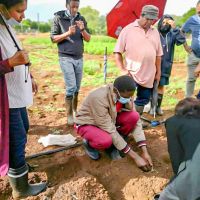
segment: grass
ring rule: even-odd
[[[187,57],[187,53],[184,49],[183,45],[179,46],[175,46],[174,63],[175,62],[179,63],[181,62],[184,63],[182,62],[186,62]]]
[[[112,54],[113,52],[116,41],[116,39],[111,38],[107,36],[92,36],[91,41],[89,43],[85,43],[85,53],[91,54],[94,55],[103,55],[106,47],[107,47],[107,51],[108,55]]]
[[[84,45],[85,53],[93,55],[103,55],[105,50],[105,47],[107,47],[108,55],[112,54],[113,52],[116,41],[116,39],[111,38],[107,36],[92,36],[90,42],[84,42]],[[24,45],[33,46],[40,51],[41,49],[52,50],[57,50],[57,45],[51,42],[50,38],[46,37],[39,37],[39,39],[36,35],[36,37],[32,37],[26,38],[23,42]],[[47,53],[46,55],[48,55]]]

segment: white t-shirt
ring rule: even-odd
[[[18,108],[27,107],[33,104],[33,100],[32,85],[30,75],[29,73],[28,76],[27,82],[25,84],[25,65],[20,65],[15,67],[14,66],[14,71],[6,74],[5,76],[7,85],[9,104],[9,108]],[[0,24],[0,47],[1,45],[2,56],[3,60],[7,59],[13,56],[17,51],[17,49],[8,32],[6,29],[6,27]],[[11,32],[20,48],[21,48],[20,42],[19,42],[13,29],[9,26]],[[26,69],[27,73],[28,73],[28,69]]]

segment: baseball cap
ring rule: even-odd
[[[151,19],[158,19],[159,10],[156,6],[152,5],[145,5],[142,9],[141,15],[146,18]]]

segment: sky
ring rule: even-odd
[[[48,19],[52,19],[55,12],[65,9],[65,0],[29,0],[28,3],[28,8],[25,14],[26,14],[26,18],[28,18],[36,22],[39,18],[39,21],[48,21]],[[186,12],[191,8],[196,6],[197,0],[167,0],[167,2],[164,13],[167,14],[183,15]],[[119,0],[80,0],[80,8],[83,7],[90,6],[95,9],[99,11],[101,15],[105,15],[115,6],[118,1]]]

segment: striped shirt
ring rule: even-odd
[[[8,95],[9,103],[9,108],[20,108],[29,106],[33,104],[32,84],[31,81],[30,74],[28,75],[28,79],[26,84],[25,81],[25,65],[20,65],[15,67],[13,72],[7,73],[5,76],[7,84]],[[0,44],[2,51],[2,56],[3,60],[7,59],[13,56],[17,51],[17,49],[8,32],[4,26],[0,24]],[[12,27],[9,26],[10,29],[14,37],[20,48],[21,48],[21,46]]]

